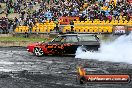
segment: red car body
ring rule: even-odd
[[[65,45],[56,44],[42,43],[32,43],[34,44],[30,44],[27,48],[27,51],[31,53],[34,53],[34,48],[41,48],[45,55],[52,54],[52,55],[55,54],[59,54],[63,52],[64,47],[72,45],[73,44],[63,44]]]

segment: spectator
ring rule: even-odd
[[[74,29],[74,22],[72,20],[70,23],[71,28],[71,32],[74,32],[73,27]]]
[[[7,9],[3,10],[2,6],[0,6],[0,12],[2,11],[6,11],[7,12],[3,12],[7,15],[11,13],[18,13],[20,16],[20,18],[16,18],[12,21],[13,22],[8,24],[8,21],[6,21],[2,22],[2,26],[4,22],[7,26],[13,24],[13,28],[14,30],[17,25],[27,25],[31,26],[31,22],[33,26],[36,22],[36,18],[37,20],[37,22],[44,22],[47,20],[59,21],[58,20],[59,17],[68,16],[78,16],[80,17],[80,21],[84,21],[87,19],[93,20],[98,19],[102,21],[103,20],[107,20],[111,21],[113,19],[119,20],[125,16],[126,16],[125,19],[130,20],[130,16],[132,16],[132,5],[127,2],[127,0],[126,1],[122,0],[117,0],[117,2],[116,2],[113,0],[48,0],[48,3],[47,0],[31,0],[30,2],[26,0],[0,0],[1,3],[6,3],[6,8]],[[1,30],[2,30],[6,29],[4,26],[4,29],[1,25]],[[35,6],[36,10],[33,9],[34,5]],[[84,6],[87,2],[87,6],[84,7]],[[36,8],[36,5],[37,6],[39,7]],[[72,22],[69,24],[73,24]],[[30,10],[25,10],[28,9]],[[72,31],[72,28],[71,29]]]
[[[59,33],[59,29],[58,22],[56,22],[56,28],[55,26],[56,33]]]
[[[28,26],[29,26],[29,31],[31,34],[32,30],[33,24],[31,21]]]

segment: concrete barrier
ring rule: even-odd
[[[24,46],[25,47],[31,43],[33,42],[25,41],[0,41],[0,46],[4,47],[7,46]]]
[[[49,34],[40,34],[34,33],[30,34],[29,32],[28,37],[31,38],[49,38]],[[24,37],[25,37],[25,34],[23,33],[17,33],[12,35],[15,37],[21,37],[19,36]]]
[[[0,34],[0,37],[13,37],[13,35],[11,34]]]
[[[5,46],[24,46],[24,47],[34,42],[28,41],[0,41],[0,46],[4,47]],[[29,38],[48,38],[49,40],[49,34],[29,34]],[[0,34],[0,37],[4,38],[5,37],[24,37],[25,34]]]

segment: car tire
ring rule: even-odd
[[[89,50],[90,52],[94,52],[96,50]]]
[[[39,57],[44,55],[44,50],[43,52],[42,48],[36,47],[34,49],[34,55]]]
[[[88,51],[86,47],[87,46],[81,46],[81,48],[83,52],[87,52]]]

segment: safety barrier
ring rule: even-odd
[[[52,30],[53,32],[53,30],[56,25],[56,24],[52,22],[50,23],[36,23],[31,30],[28,26],[18,26],[15,30],[16,33],[23,33],[27,32],[36,33],[40,32],[41,33],[50,33]]]
[[[58,25],[60,29],[63,33],[68,33],[66,32],[74,31],[76,33],[112,33],[113,31],[113,26],[122,26],[131,27],[132,25],[132,20],[128,21],[124,20],[126,21],[118,20],[120,21],[114,20],[116,21],[112,20],[111,22],[107,21],[103,21],[96,20],[92,21],[74,21],[74,25],[60,25],[58,22]],[[28,26],[18,26],[15,30],[16,33],[23,33],[27,32],[34,33],[52,33],[50,32],[54,31],[54,30],[56,26],[56,22],[55,24],[52,20],[52,22],[38,23],[35,24],[31,30]],[[73,26],[73,30],[71,30],[71,26]]]
[[[98,25],[74,25],[73,32],[78,33],[112,33],[113,27],[114,26],[104,25],[106,26],[100,25],[96,26]],[[71,29],[71,25],[67,25],[69,26],[65,26],[62,31],[64,33],[66,33],[72,31]]]
[[[18,26],[15,30],[16,33],[22,33],[29,32],[29,27],[27,26]]]

